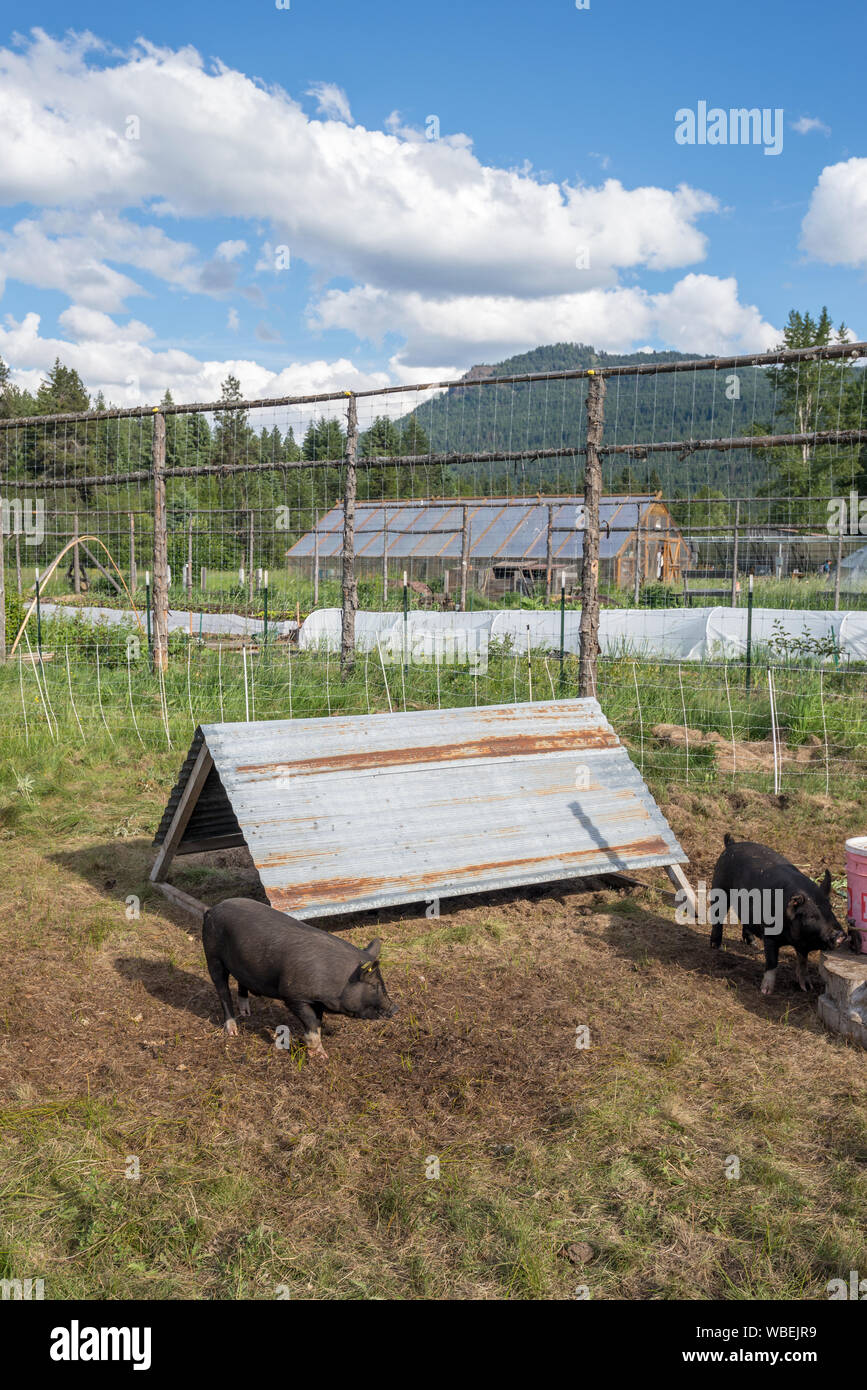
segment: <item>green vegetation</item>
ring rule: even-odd
[[[131,625],[110,628],[45,620],[42,651],[52,654],[40,670],[27,655],[0,668],[0,753],[20,770],[38,754],[68,745],[88,747],[94,739],[154,748],[186,749],[197,723],[307,717],[500,703],[571,696],[577,692],[577,657],[565,656],[562,683],[557,652],[533,651],[529,671],[525,653],[506,642],[492,643],[484,671],[465,664],[402,664],[374,652],[360,653],[350,677],[341,680],[338,660],[327,652],[300,652],[272,639],[243,657],[236,638],[204,645],[180,631],[170,635],[170,667],[161,682],[150,670],[144,640],[127,647],[139,632]],[[784,775],[816,788],[845,784],[867,771],[867,670],[829,665],[830,652],[806,637],[787,642],[772,638],[767,650],[754,649],[751,692],[747,692],[744,662],[672,664],[636,659],[628,652],[599,662],[598,694],[603,710],[648,777],[714,781],[720,771],[710,742],[699,748],[695,734],[724,741],[717,753],[727,759],[730,745],[769,740],[772,724],[766,668],[773,666]],[[740,758],[741,771],[756,775],[756,785],[773,784],[773,761]],[[654,736],[655,726],[685,726],[691,731],[686,741]]]

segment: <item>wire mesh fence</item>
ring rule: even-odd
[[[61,416],[0,420],[1,583],[5,585],[4,731],[12,740],[114,738],[181,743],[197,722],[542,699],[594,691],[648,773],[687,780],[755,776],[779,788],[797,775],[822,785],[860,775],[867,652],[856,615],[867,608],[867,439],[863,344],[839,344],[745,358],[646,361],[504,378],[478,371],[457,382],[252,402],[230,382],[219,402]],[[677,647],[687,613],[748,608],[748,574],[757,624],[746,662],[742,641]],[[426,612],[452,644],[357,641],[367,613],[403,614]],[[517,619],[503,635],[461,644],[453,634],[476,631],[468,614],[548,612],[548,625]],[[305,644],[298,638],[322,609],[341,609],[339,640]]]

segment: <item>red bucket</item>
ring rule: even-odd
[[[853,837],[846,841],[847,889],[848,901],[848,917],[860,935],[862,953],[867,954],[867,836]]]

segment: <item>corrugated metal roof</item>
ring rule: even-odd
[[[545,564],[549,505],[554,507],[553,522],[555,528],[574,527],[577,509],[584,504],[581,496],[549,496],[538,499],[491,498],[462,500],[363,502],[356,504],[355,547],[358,558],[382,558],[386,516],[388,555],[396,559],[437,556],[454,560],[460,560],[462,507],[469,507],[470,557],[503,560],[531,559]],[[606,535],[605,526],[631,527],[637,525],[639,507],[643,518],[655,499],[653,494],[604,496],[600,504],[600,559],[609,558],[622,548],[627,534],[623,529]],[[342,550],[343,512],[338,504],[320,519],[318,525],[286,551],[288,559],[314,556],[314,534],[319,533],[319,555],[323,559],[338,555]],[[583,531],[554,530],[553,548],[554,561],[577,560],[583,552]],[[672,521],[671,532],[679,530]]]
[[[240,827],[215,766],[210,771],[193,809],[177,853],[192,852],[188,846],[229,837],[236,838],[241,836]],[[153,841],[154,846],[162,845],[176,811],[182,794],[204,741],[203,731],[200,727],[196,732]]]
[[[360,716],[206,725],[198,732],[160,829],[164,836],[203,738],[222,789],[250,851],[269,901],[275,908],[309,919],[390,905],[602,873],[686,862],[687,858],[595,699],[571,699],[552,702]],[[194,831],[192,819],[180,846]]]

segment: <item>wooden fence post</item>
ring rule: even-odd
[[[153,586],[153,638],[155,667],[166,671],[168,666],[168,572],[167,547],[167,517],[165,471],[166,451],[166,427],[165,416],[159,411],[153,411],[152,465],[154,494],[154,563]]]
[[[18,597],[22,597],[22,578],[20,548],[20,535],[16,529],[15,538],[16,581]]]
[[[355,395],[350,393],[347,415],[347,430],[344,459],[345,463],[344,516],[342,562],[343,566],[342,583],[341,671],[344,678],[352,671],[355,658],[355,616],[358,605],[357,581],[355,575],[355,515],[357,484],[357,454],[358,442],[357,409]]]
[[[468,575],[470,550],[469,519],[469,510],[467,506],[462,506],[460,584],[460,611],[466,611],[467,601]]]
[[[838,611],[840,606],[841,569],[842,565],[844,524],[845,509],[841,509],[837,547],[834,596],[834,611]]]
[[[383,592],[383,609],[387,608],[388,592],[388,511],[384,506],[383,537],[382,576]]]
[[[641,504],[637,505],[637,513],[636,538],[634,548],[635,560],[633,582],[633,595],[634,605],[637,609],[639,604],[642,560],[641,551]]]
[[[584,526],[582,568],[579,673],[578,692],[580,697],[592,696],[595,692],[598,645],[599,615],[599,527],[601,488],[601,463],[599,451],[602,441],[604,420],[605,378],[595,373],[590,378],[587,400],[587,441],[584,500]]]

